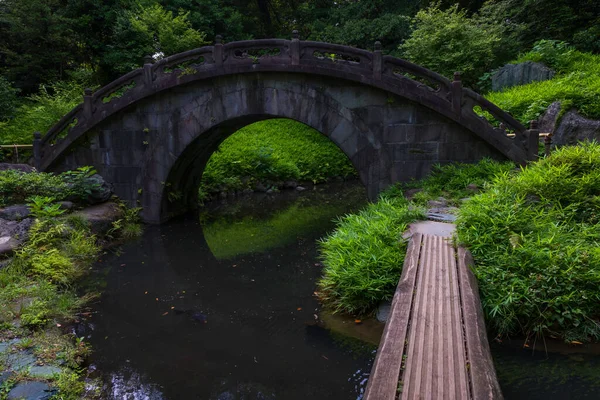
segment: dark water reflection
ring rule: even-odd
[[[106,289],[91,321],[79,329],[88,336],[95,351],[93,363],[103,375],[106,399],[357,399],[364,388],[373,355],[371,349],[358,351],[313,324],[318,304],[314,298],[315,282],[322,272],[317,259],[316,240],[333,227],[332,218],[355,209],[365,203],[365,192],[355,185],[321,187],[316,191],[257,197],[214,208],[199,224],[197,216],[181,219],[159,227],[149,227],[141,239],[122,248],[122,253],[105,256],[100,265],[111,267],[106,277]],[[206,324],[192,317],[196,312],[206,316]]]
[[[542,345],[538,345],[536,351],[520,347],[519,343],[508,343],[501,345],[493,342],[491,346],[497,374],[505,399],[510,400],[559,400],[582,399],[600,399],[600,357],[597,352],[580,353],[563,345],[564,349],[552,349],[553,351],[546,353]]]

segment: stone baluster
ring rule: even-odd
[[[152,68],[153,60],[152,56],[148,55],[144,57],[143,73],[144,83],[145,87],[149,89],[150,88],[152,87],[153,79]]]
[[[218,34],[215,38],[215,43],[213,47],[213,56],[214,62],[216,66],[222,66],[223,64],[223,51],[222,36]]]
[[[382,75],[383,63],[383,58],[380,41],[376,41],[374,44],[373,63],[373,79],[377,80],[381,80]]]
[[[293,30],[292,35],[292,39],[290,45],[290,50],[291,64],[294,65],[299,65],[300,63],[300,45],[299,34],[297,30]]]
[[[459,115],[461,114],[462,101],[463,89],[461,78],[461,72],[454,72],[454,78],[451,84],[452,108],[454,112]]]
[[[85,90],[84,88],[83,105],[83,111],[86,118],[89,119],[91,118],[94,111],[93,108],[93,93],[92,89],[88,88],[86,88]]]
[[[34,132],[33,135],[33,152],[34,166],[36,170],[40,171],[41,165],[41,133],[39,132]]]

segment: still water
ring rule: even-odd
[[[538,343],[535,349],[522,347],[523,341],[513,340],[507,340],[502,344],[491,342],[491,348],[497,374],[505,400],[565,400],[600,399],[600,357],[597,345],[572,346],[561,343],[548,343],[550,350],[546,352],[543,344]]]
[[[257,195],[215,206],[201,215],[189,216],[160,226],[148,227],[140,239],[104,256],[96,267],[105,285],[101,299],[95,306],[92,318],[78,328],[80,334],[88,336],[94,351],[92,362],[103,382],[104,399],[247,399],[358,399],[364,389],[374,354],[373,348],[344,339],[317,325],[315,319],[319,306],[313,294],[321,271],[315,241],[333,229],[333,218],[355,210],[366,203],[366,194],[359,185],[347,184],[319,186],[316,190],[284,192],[273,196]]]

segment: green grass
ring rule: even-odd
[[[500,162],[490,159],[484,159],[475,164],[471,164],[457,163],[445,165],[434,165],[430,175],[421,181],[417,181],[407,184],[399,184],[387,191],[392,192],[397,189],[404,190],[411,188],[418,188],[422,190],[413,197],[413,201],[418,204],[425,206],[428,200],[435,199],[439,197],[443,197],[448,200],[450,204],[459,205],[461,199],[467,198],[473,195],[476,191],[484,189],[488,182],[497,175],[509,172],[515,169],[515,164],[511,162]],[[469,189],[470,185],[475,185],[476,189]]]
[[[210,159],[203,174],[200,198],[215,192],[241,190],[254,187],[257,182],[276,187],[286,180],[323,182],[333,177],[350,177],[356,175],[355,169],[342,151],[324,135],[301,123],[287,119],[270,119],[246,126],[224,141]]]
[[[495,175],[512,172],[515,167],[513,163],[485,159],[476,164],[453,164],[434,167],[430,176],[423,180],[406,184],[400,183],[393,186],[383,193],[379,201],[370,205],[359,213],[346,216],[340,219],[336,230],[322,241],[320,250],[324,266],[323,277],[319,283],[319,296],[322,302],[335,311],[356,315],[372,313],[381,301],[391,299],[401,274],[407,242],[401,237],[410,222],[424,218],[427,201],[442,196],[452,204],[460,204],[460,199],[474,195],[473,190],[468,189],[468,185],[476,185],[482,189]],[[403,193],[406,189],[421,189],[410,202],[404,199]]]
[[[499,335],[552,335],[568,341],[600,340],[600,161],[600,145],[587,143],[580,146],[564,147],[554,152],[552,156],[531,165],[518,174],[505,173],[496,178],[485,192],[475,197],[461,208],[458,223],[458,237],[473,253],[476,265],[474,270],[479,282],[482,302],[489,328]]]
[[[407,242],[402,236],[409,222],[424,218],[424,209],[412,206],[402,197],[383,196],[377,203],[371,204],[358,213],[345,216],[339,219],[338,226],[334,232],[321,241],[320,251],[324,267],[323,276],[318,285],[319,299],[335,311],[356,315],[370,314],[381,301],[391,299],[401,273]]]
[[[491,92],[487,94],[486,98],[510,113],[523,124],[528,125],[528,121],[537,119],[547,108],[551,103],[558,101],[562,103],[561,114],[572,108],[576,109],[583,116],[593,119],[600,119],[600,55],[579,52],[563,44],[549,41],[538,42],[534,50],[522,56],[517,62],[530,61],[541,62],[554,68],[557,72],[553,79],[510,88],[500,92]]]

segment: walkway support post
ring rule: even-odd
[[[39,132],[34,132],[33,135],[33,150],[34,166],[38,172],[39,170],[40,172],[41,162],[41,133]]]
[[[292,33],[292,39],[290,45],[290,50],[291,64],[294,65],[299,65],[300,63],[300,52],[299,33],[297,30],[293,30]]]
[[[454,113],[460,115],[461,113],[462,102],[463,88],[461,78],[461,72],[455,72],[453,82],[451,83],[452,91],[452,106]]]
[[[376,80],[381,80],[382,75],[383,59],[381,48],[381,44],[379,40],[374,43],[373,67],[373,78]]]
[[[149,55],[144,57],[143,73],[144,79],[144,83],[146,87],[146,88],[150,88],[152,85],[153,80],[152,73],[152,65],[153,57]]]
[[[530,120],[530,127],[525,133],[525,143],[524,143],[527,154],[528,161],[533,161],[537,159],[538,154],[539,136],[538,122],[535,120]]]
[[[213,57],[215,65],[220,66],[224,65],[223,64],[223,53],[222,36],[218,34],[215,38],[215,44],[213,47]]]
[[[84,114],[86,118],[91,119],[93,113],[93,109],[92,98],[93,93],[92,89],[88,88],[86,88],[85,90],[84,88],[83,104]]]
[[[547,134],[544,140],[545,148],[545,155],[546,157],[550,156],[551,152],[552,138],[552,133],[548,133],[550,134]]]

